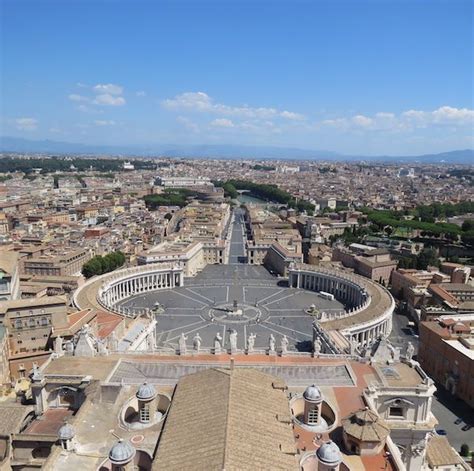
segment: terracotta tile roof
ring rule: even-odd
[[[364,442],[381,442],[386,439],[391,430],[386,423],[375,413],[367,408],[365,408],[351,414],[342,420],[341,423],[345,432],[349,435]]]
[[[18,433],[27,415],[35,409],[31,406],[27,406],[16,404],[1,404],[0,407],[0,435],[8,435],[11,433]]]
[[[265,469],[280,470],[298,470],[296,451],[291,426],[278,418],[289,416],[289,406],[285,392],[272,386],[277,378],[249,368],[234,368],[233,370],[211,369],[183,377],[178,383],[164,430],[159,443],[157,454],[153,463],[153,470],[165,469],[168,471],[188,469],[195,469],[237,471]]]
[[[98,336],[101,340],[105,338],[112,333],[115,329],[124,319],[122,316],[115,314],[103,311],[97,311]]]
[[[50,435],[54,435],[58,433],[59,428],[63,425],[65,420],[73,415],[73,411],[66,408],[53,408],[45,411],[42,416],[40,420],[35,420],[25,429],[24,433],[27,434]]]
[[[449,442],[445,436],[433,436],[429,441],[427,447],[427,459],[430,467],[452,465],[460,463],[460,458],[454,451]]]

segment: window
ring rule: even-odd
[[[34,327],[36,326],[36,322],[34,318],[29,318],[28,323],[29,327]]]
[[[150,416],[149,405],[147,404],[142,404],[140,410],[140,421],[143,422],[149,422],[150,420]]]
[[[404,417],[404,411],[402,407],[390,407],[389,410],[389,416],[392,417]]]
[[[41,320],[41,325],[44,326],[48,325],[48,319],[46,317],[42,317]]]
[[[15,321],[14,325],[16,329],[21,329],[23,327],[22,320],[20,319],[15,319]]]
[[[319,413],[318,407],[316,407],[308,411],[308,424],[316,424],[318,421],[318,411]]]

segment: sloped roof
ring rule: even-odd
[[[281,386],[280,379],[249,368],[236,368],[232,370],[220,369],[210,369],[183,377],[178,383],[153,465],[153,470],[165,469],[168,471],[189,469],[210,471],[214,470],[239,471],[263,469],[282,470],[297,470],[296,449],[291,426],[284,418],[289,418],[289,406],[285,392],[273,386]]]
[[[344,432],[353,437],[362,441],[371,442],[381,442],[387,437],[390,432],[390,429],[386,423],[374,412],[367,408],[355,412],[346,417],[341,422]]]
[[[430,467],[454,465],[455,464],[460,463],[461,460],[457,454],[455,453],[448,440],[445,436],[437,436],[435,435],[429,439],[427,447],[427,459]]]
[[[35,409],[31,406],[27,406],[15,404],[8,403],[6,404],[1,404],[0,407],[0,435],[8,435],[12,433],[19,433],[21,427],[27,415]]]
[[[0,253],[0,269],[8,275],[12,275],[18,262],[18,254],[17,252],[1,250]]]

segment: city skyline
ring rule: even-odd
[[[4,1],[1,135],[37,140],[47,139],[93,145],[127,145],[188,144],[271,146],[327,150],[354,155],[399,155],[433,153],[473,147],[472,46],[472,4],[468,2],[421,2],[314,2],[160,2],[159,6],[150,2],[52,2]]]

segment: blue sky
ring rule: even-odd
[[[36,139],[48,139],[96,144],[149,145],[156,143],[185,144],[236,144],[289,146],[352,153],[377,154],[417,154],[473,147],[473,2],[469,0],[304,0],[199,0],[45,1],[1,0],[2,34],[1,134]]]

